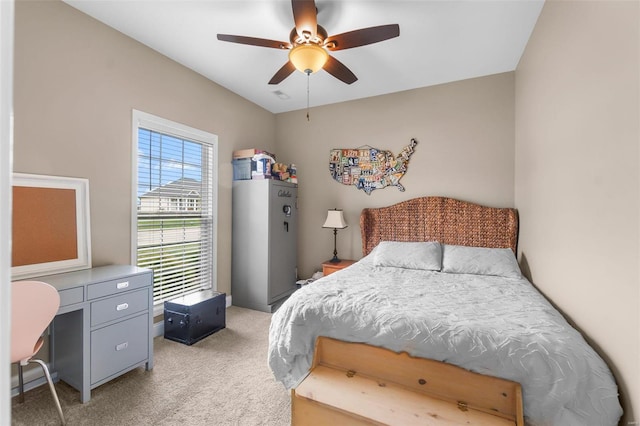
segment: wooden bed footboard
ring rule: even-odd
[[[521,386],[517,383],[494,377],[473,373],[456,366],[432,360],[412,357],[405,352],[397,353],[381,348],[360,343],[350,343],[320,336],[316,342],[314,358],[310,373],[292,392],[292,426],[337,424],[360,425],[433,425],[472,424],[478,426],[524,426]]]

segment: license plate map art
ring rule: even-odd
[[[331,149],[330,154],[329,170],[333,179],[345,185],[353,185],[370,195],[373,190],[393,186],[397,187],[399,191],[405,191],[404,186],[399,182],[407,170],[408,163],[417,143],[417,139],[411,139],[409,145],[405,146],[398,155],[394,156],[392,152],[371,147],[365,147],[350,149]]]

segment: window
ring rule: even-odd
[[[134,110],[135,170],[135,203],[132,238],[134,264],[154,270],[154,305],[160,305],[166,300],[208,288],[215,288],[216,270],[215,235],[217,171],[214,162],[217,151],[217,136],[143,113]]]

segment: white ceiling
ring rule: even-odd
[[[403,1],[399,0],[316,0],[318,22],[331,35],[366,27],[397,23],[400,27],[400,37],[370,45],[330,53],[359,77],[355,83],[347,85],[322,70],[310,76],[310,106],[318,106],[515,70],[545,0],[422,0]],[[131,37],[245,98],[275,113],[307,108],[307,75],[297,71],[278,85],[267,84],[276,71],[288,60],[287,51],[218,41],[216,35],[221,33],[287,41],[294,25],[290,0],[63,0],[68,4]],[[286,94],[288,99],[278,98],[276,90]]]

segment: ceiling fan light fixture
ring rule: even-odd
[[[296,69],[304,73],[309,74],[314,73],[322,69],[328,59],[329,56],[326,50],[319,46],[314,44],[302,44],[294,47],[289,53],[289,59]]]

